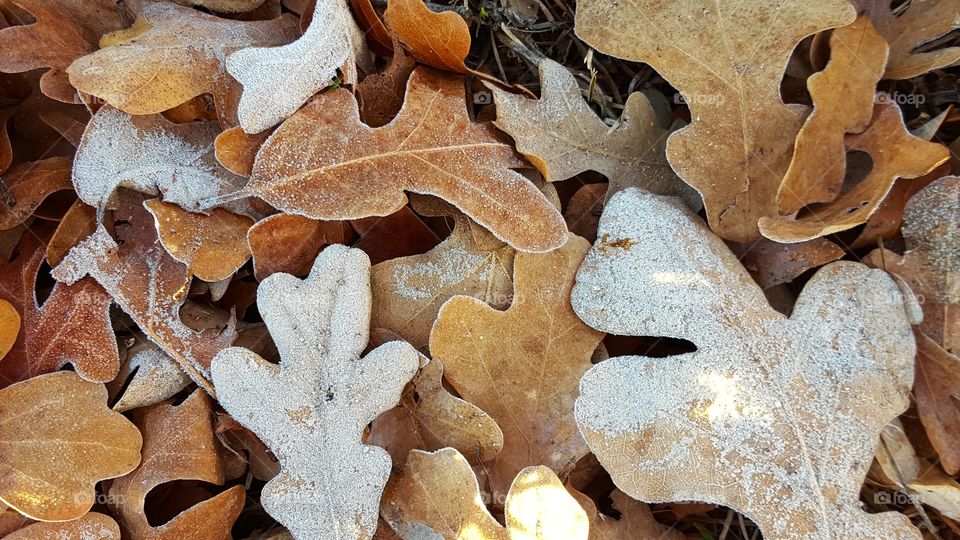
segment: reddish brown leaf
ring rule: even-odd
[[[270,275],[279,272],[302,276],[307,275],[317,255],[324,246],[331,244],[349,244],[353,236],[353,232],[348,223],[341,221],[317,221],[293,214],[276,214],[254,224],[248,232],[248,240],[253,258],[254,271],[257,279],[261,281]]]

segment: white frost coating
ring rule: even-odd
[[[238,116],[241,127],[248,133],[258,133],[275,125],[295,112],[314,94],[329,84],[339,67],[344,70],[345,83],[354,83],[356,78],[355,66],[357,54],[354,45],[364,43],[361,32],[352,17],[346,0],[317,0],[311,23],[302,37],[292,43],[277,47],[250,47],[231,54],[227,59],[227,71],[244,86],[238,109]]]
[[[198,201],[233,191],[242,186],[244,179],[219,166],[214,155],[213,143],[220,130],[217,122],[199,122],[184,124],[175,124],[158,115],[132,116],[106,105],[91,119],[86,128],[74,160],[72,178],[75,189],[81,200],[101,211],[106,207],[118,187],[125,187],[153,195],[162,192],[165,201],[175,203],[186,209],[195,211],[199,209]]]
[[[260,284],[257,297],[258,307],[283,359],[278,367],[245,348],[233,347],[221,351],[213,361],[211,372],[221,405],[239,422],[257,434],[280,460],[281,473],[264,487],[261,499],[264,508],[298,539],[371,538],[377,526],[379,500],[391,468],[390,456],[381,448],[360,443],[366,425],[398,402],[402,391],[419,367],[419,354],[409,344],[397,341],[385,344],[361,359],[360,355],[367,344],[371,306],[368,257],[361,251],[334,244],[321,252],[305,281],[284,273],[273,274]]]
[[[191,380],[170,356],[153,343],[147,342],[130,351],[132,355],[122,370],[121,374],[136,370],[113,409],[118,412],[123,412],[137,408],[153,405],[173,396],[190,384]]]
[[[905,206],[902,232],[909,248],[907,255],[919,258],[924,268],[929,268],[928,277],[937,281],[929,284],[925,287],[939,296],[935,300],[939,303],[944,304],[960,301],[960,177],[949,176],[940,179],[925,187],[912,197]]]
[[[698,352],[670,358],[618,357],[597,364],[583,377],[574,415],[587,442],[621,490],[647,502],[698,500],[726,505],[752,516],[768,538],[920,538],[919,533],[902,514],[869,515],[861,510],[858,496],[882,427],[906,408],[913,377],[914,342],[900,290],[887,273],[846,261],[827,265],[811,278],[789,319],[773,310],[731,252],[692,214],[673,201],[631,188],[614,196],[601,218],[597,242],[581,266],[572,295],[573,308],[584,321],[600,330],[629,335],[668,336],[693,340]]]

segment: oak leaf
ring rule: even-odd
[[[107,393],[103,385],[84,381],[73,372],[57,372],[35,377],[0,390],[0,452],[2,456],[0,494],[2,502],[31,518],[46,521],[66,521],[82,517],[93,505],[95,497],[94,485],[101,480],[122,476],[134,469],[140,461],[141,436],[137,428],[122,416],[107,408]]]
[[[204,389],[214,392],[209,380],[209,366],[215,354],[232,343],[236,335],[232,321],[225,329],[196,331],[186,326],[180,318],[179,312],[190,283],[190,275],[186,266],[172,258],[159,243],[153,221],[142,205],[142,196],[126,191],[121,198],[120,209],[114,212],[118,239],[114,239],[101,223],[96,231],[71,250],[61,263],[51,273],[60,282],[73,283],[88,274],[108,291],[121,309],[126,312],[148,337],[174,359],[186,373]]]
[[[536,466],[523,469],[512,482],[508,492],[494,492],[493,496],[504,497],[506,527],[500,525],[485,507],[478,482],[466,459],[454,449],[448,448],[431,453],[412,450],[402,472],[392,477],[384,493],[381,509],[384,518],[402,538],[442,538],[448,540],[479,538],[494,540],[547,540],[551,539],[584,540],[588,539],[589,523],[587,514],[548,467]]]
[[[19,313],[13,305],[6,300],[0,299],[0,359],[4,358],[7,353],[11,350],[16,342],[21,326],[22,320]]]
[[[438,13],[432,11],[425,5],[423,0],[389,0],[384,15],[386,24],[394,35],[406,48],[415,60],[439,69],[460,73],[468,73],[472,71],[463,63],[469,54],[471,43],[470,31],[467,24],[459,14],[453,11]]]
[[[785,215],[795,213],[808,204],[830,202],[840,194],[846,168],[846,150],[843,137],[847,133],[862,133],[872,120],[875,91],[887,62],[888,48],[886,41],[876,32],[868,17],[861,15],[853,24],[833,30],[830,39],[830,60],[824,70],[809,77],[806,83],[815,107],[797,135],[792,160],[777,194],[779,212]]]
[[[47,244],[45,256],[48,263],[53,267],[57,266],[70,249],[95,231],[97,223],[96,209],[77,200],[61,218],[59,224]]]
[[[128,359],[121,368],[118,378],[113,382],[121,384],[122,392],[113,407],[115,411],[122,412],[159,403],[174,396],[190,384],[191,380],[172,358],[150,341],[137,343],[127,351]]]
[[[132,116],[110,107],[103,107],[90,121],[77,151],[73,166],[73,184],[80,199],[102,212],[115,198],[114,194],[118,187],[125,187],[153,195],[162,193],[165,201],[177,204],[188,210],[197,210],[199,200],[233,190],[242,183],[242,178],[222,168],[215,159],[213,144],[219,131],[217,122],[200,122],[185,124],[174,124],[160,115]]]
[[[71,160],[66,157],[53,157],[39,161],[17,164],[2,176],[14,205],[0,204],[0,230],[12,228],[26,221],[49,196],[57,192],[72,189],[70,178]]]
[[[585,511],[590,522],[590,528],[589,539],[594,540],[681,540],[685,538],[678,530],[674,530],[659,523],[655,520],[649,507],[645,504],[631,498],[616,488],[610,495],[613,508],[618,512],[620,517],[616,519],[599,513],[594,502],[590,498],[568,486],[567,490]]]
[[[583,98],[575,77],[560,64],[546,58],[540,62],[541,98],[535,100],[500,89],[489,83],[485,84],[493,92],[497,113],[496,126],[513,137],[519,151],[533,163],[549,182],[562,181],[589,170],[597,171],[607,177],[609,186],[606,198],[628,186],[640,187],[657,194],[681,196],[696,207],[699,196],[673,173],[664,151],[670,130],[660,127],[650,101],[641,92],[634,92],[627,98],[619,124],[612,128],[599,119]]]
[[[572,235],[564,247],[546,254],[517,254],[514,264],[514,292],[512,305],[505,311],[498,311],[473,297],[454,297],[442,306],[430,336],[430,352],[433,357],[442,361],[446,369],[446,378],[463,398],[481,408],[495,420],[503,431],[503,449],[492,463],[485,466],[492,490],[505,492],[520,470],[530,465],[546,465],[558,474],[565,474],[589,451],[578,431],[572,414],[576,390],[581,377],[591,366],[591,357],[604,335],[586,325],[576,315],[570,305],[570,293],[576,272],[589,246],[584,239]]]
[[[237,112],[240,125],[247,133],[258,133],[276,125],[299,109],[310,97],[329,84],[340,68],[343,72],[344,82],[350,84],[357,82],[357,63],[366,52],[362,34],[353,19],[347,0],[317,0],[311,21],[303,36],[291,43],[277,47],[248,47],[227,56],[227,71],[244,86]]]
[[[216,282],[229,278],[251,257],[246,234],[255,221],[247,216],[235,214],[219,207],[208,214],[189,212],[174,204],[152,199],[143,203],[155,220],[160,241],[171,256],[188,267],[189,272],[200,279],[209,282]]]
[[[744,246],[731,246],[734,252],[740,254],[740,260],[761,288],[766,289],[782,284],[789,283],[805,272],[841,258],[845,255],[845,251],[836,244],[824,238],[817,238],[810,241],[790,244],[779,243],[763,238]]]
[[[462,79],[419,67],[409,78],[405,106],[389,125],[373,129],[360,122],[356,101],[346,88],[323,93],[280,126],[259,151],[252,177],[246,187],[232,195],[209,201],[206,206],[247,196],[257,196],[281,210],[316,219],[335,220],[387,215],[401,209],[407,201],[404,191],[433,195],[447,200],[508,244],[525,251],[547,251],[563,244],[567,230],[559,213],[531,182],[512,169],[523,166],[522,160],[489,123],[471,123],[465,107]]]
[[[322,221],[312,220],[298,215],[281,213],[270,216],[254,224],[249,230],[247,236],[253,259],[254,272],[257,279],[261,281],[272,274],[282,272],[304,277],[308,274],[314,260],[324,246],[332,244],[348,244],[354,235],[347,221]]]
[[[249,177],[252,173],[256,153],[272,132],[268,130],[257,134],[248,134],[239,127],[232,127],[219,134],[214,143],[216,159],[224,168],[240,176]]]
[[[914,340],[901,292],[890,275],[850,261],[827,264],[806,284],[789,319],[771,308],[760,290],[724,243],[676,201],[629,189],[614,196],[603,213],[598,240],[581,267],[571,297],[576,314],[593,327],[618,335],[671,337],[693,341],[698,351],[665,359],[636,356],[613,357],[596,365],[582,379],[575,411],[577,423],[590,448],[622,491],[645,502],[700,501],[726,505],[752,518],[768,538],[920,538],[904,515],[892,513],[873,515],[862,512],[858,496],[883,426],[907,407],[913,374]]]
[[[936,69],[952,65],[960,61],[960,47],[949,47],[917,50],[920,48],[948,34],[956,28],[956,22],[960,14],[960,8],[953,0],[926,0],[903,3],[894,8],[894,4],[883,0],[856,0],[855,4],[870,17],[878,32],[886,39],[890,46],[890,58],[884,75],[886,79],[909,79]]]
[[[573,195],[568,202],[563,215],[570,232],[583,237],[591,242],[595,239],[599,220],[606,197],[608,186],[600,183],[582,185]]]
[[[388,124],[402,108],[408,79],[417,64],[401,47],[395,47],[392,59],[385,71],[367,76],[356,87],[358,101],[360,105],[361,118],[364,123],[375,128]]]
[[[322,251],[305,281],[288,274],[275,274],[262,281],[258,290],[258,308],[282,356],[279,367],[246,349],[234,347],[220,352],[212,364],[212,374],[221,404],[236,420],[259,436],[280,460],[281,473],[264,486],[260,501],[266,511],[299,538],[371,538],[376,528],[379,499],[390,472],[390,456],[381,448],[362,444],[361,437],[368,423],[398,402],[403,387],[418,369],[418,354],[404,342],[390,342],[359,358],[368,341],[370,310],[369,260],[363,252],[335,244]]]
[[[816,32],[851,23],[855,17],[854,7],[844,0],[809,2],[805,0],[760,0],[749,5],[702,0],[665,4],[652,0],[642,0],[612,7],[607,0],[591,0],[577,4],[576,35],[601,52],[628,60],[648,63],[682,94],[689,107],[693,123],[669,136],[666,156],[678,175],[702,194],[711,229],[726,240],[749,241],[759,236],[757,224],[759,217],[776,215],[776,191],[790,163],[794,137],[805,119],[805,106],[784,104],[779,89],[789,57],[800,40]],[[642,28],[646,31],[630,32],[623,28]]]
[[[410,206],[402,206],[398,211],[385,216],[373,216],[349,221],[350,226],[356,234],[358,240],[351,246],[365,252],[374,264],[393,259],[423,253],[435,247],[441,241],[437,234]]]
[[[189,538],[228,538],[231,527],[243,508],[245,497],[244,486],[234,486],[185,510],[163,525],[151,527],[144,510],[146,495],[159,485],[176,480],[198,480],[220,485],[225,481],[219,459],[212,424],[213,413],[209,397],[202,390],[197,390],[179,406],[163,404],[146,409],[138,423],[143,434],[143,459],[141,465],[130,474],[114,481],[109,489],[107,501],[127,535],[132,538],[151,540]]]
[[[239,89],[226,70],[227,55],[244,47],[281,45],[295,38],[297,31],[296,19],[290,16],[283,16],[267,21],[237,21],[225,19],[167,2],[148,4],[132,27],[105,37],[104,48],[76,60],[67,70],[72,84],[81,91],[99,97],[115,108],[134,115],[151,115],[176,107],[203,93],[212,93],[221,117],[228,118],[232,113],[231,92],[236,93]]]
[[[63,522],[41,522],[26,526],[10,534],[4,536],[4,540],[63,540],[70,539],[93,540],[121,540],[121,533],[118,525],[111,517],[97,512],[90,512],[73,521]]]
[[[911,135],[906,129],[899,106],[889,101],[882,101],[875,106],[873,119],[869,127],[861,134],[847,136],[847,146],[852,150],[859,150],[868,153],[872,159],[872,167],[866,177],[828,203],[813,206],[793,218],[787,217],[761,217],[758,222],[762,235],[778,242],[800,242],[847,230],[866,222],[891,190],[897,178],[916,178],[924,175],[949,159],[949,152],[946,147]]]

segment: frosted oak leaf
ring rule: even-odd
[[[212,377],[222,405],[239,422],[258,435],[278,458],[282,472],[264,486],[261,501],[267,512],[287,527],[296,538],[371,538],[376,528],[379,500],[391,468],[390,456],[381,448],[362,444],[361,437],[368,423],[398,403],[403,388],[419,368],[418,353],[408,344],[398,341],[387,343],[361,358],[368,341],[371,301],[368,258],[362,251],[335,244],[320,253],[305,281],[284,273],[273,274],[262,281],[258,290],[258,307],[282,357],[280,365],[272,364],[247,349],[232,347],[219,353],[212,364]]]
[[[673,337],[693,341],[698,351],[665,359],[636,356],[614,357],[595,366],[583,377],[575,411],[577,423],[590,448],[621,490],[646,502],[699,501],[726,505],[750,516],[768,538],[921,538],[903,514],[866,514],[857,499],[882,427],[906,408],[913,377],[914,340],[900,291],[890,275],[850,261],[828,264],[809,280],[789,318],[772,309],[761,291],[723,242],[676,201],[630,189],[615,195],[603,213],[596,243],[582,265],[571,297],[576,314],[593,327],[620,335]]]

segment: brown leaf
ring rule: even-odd
[[[382,217],[370,217],[350,221],[350,225],[357,235],[357,240],[353,247],[363,250],[370,257],[372,262],[377,263],[387,260],[423,253],[437,245],[439,241],[437,234],[415,213],[407,206],[403,206],[397,211]]]
[[[508,492],[482,492],[468,461],[454,449],[448,448],[431,453],[415,450],[410,453],[403,471],[392,477],[384,492],[381,513],[392,528],[405,538],[429,537],[450,540],[477,538],[493,540],[549,540],[553,539],[584,540],[588,538],[589,522],[586,514],[549,467],[539,466],[526,468],[513,480]],[[483,502],[492,500],[505,506],[506,527],[501,526],[485,507]]]
[[[647,505],[633,499],[616,488],[610,495],[614,508],[620,515],[619,520],[599,513],[593,501],[585,495],[568,486],[567,490],[585,511],[590,522],[589,540],[684,540],[684,535],[678,531],[658,523]]]
[[[237,84],[226,71],[226,58],[229,53],[245,47],[262,45],[271,46],[287,43],[297,35],[296,19],[290,16],[282,16],[274,20],[246,22],[229,20],[166,2],[150,3],[131,28],[105,37],[104,48],[77,60],[67,70],[72,84],[81,91],[99,97],[115,108],[134,115],[155,114],[177,106],[205,93],[213,94],[221,118],[229,118],[233,113],[228,102],[230,93],[238,90]]]
[[[861,133],[869,126],[873,115],[875,88],[881,77],[887,61],[888,47],[884,38],[877,33],[867,16],[861,15],[853,24],[833,30],[830,39],[831,56],[826,68],[807,79],[807,86],[815,107],[796,137],[793,158],[777,194],[779,212],[785,215],[794,214],[807,204],[832,202],[840,193],[846,167],[846,150],[843,137],[847,133]]]
[[[372,327],[390,330],[419,349],[424,349],[428,344],[431,329],[443,304],[455,295],[471,296],[497,309],[504,309],[509,306],[512,298],[512,276],[515,251],[464,215],[452,208],[442,212],[454,220],[453,231],[447,239],[426,253],[384,261],[372,267],[371,276],[373,303]]]
[[[76,201],[62,217],[46,248],[46,260],[52,267],[56,267],[67,253],[73,247],[96,230],[97,223],[96,209],[80,201]]]
[[[41,161],[18,164],[4,174],[3,180],[14,202],[12,206],[0,203],[0,230],[9,229],[26,221],[47,197],[59,191],[72,189],[71,179],[71,159],[64,157],[53,157]]]
[[[439,69],[461,73],[467,73],[471,71],[464,63],[471,46],[470,32],[466,23],[459,14],[453,11],[438,13],[431,11],[422,0],[389,0],[384,16],[389,29],[417,61]]]
[[[768,538],[921,538],[904,515],[896,513],[870,514],[863,511],[858,496],[882,427],[908,407],[915,349],[908,313],[898,286],[888,274],[850,261],[827,264],[808,281],[789,318],[770,308],[761,291],[726,246],[691,213],[672,200],[630,189],[615,195],[604,210],[597,242],[581,266],[570,298],[578,316],[593,327],[619,335],[671,337],[693,341],[697,351],[667,358],[620,356],[600,362],[583,376],[575,411],[577,423],[590,448],[621,490],[643,501],[700,501],[722,504],[748,515]]]
[[[347,221],[317,221],[293,214],[277,214],[257,222],[248,230],[248,240],[253,259],[254,271],[257,279],[261,281],[275,273],[287,273],[299,276],[307,275],[317,255],[324,246],[332,244],[348,244],[354,235]]]
[[[877,30],[890,43],[890,59],[884,74],[884,79],[909,79],[938,68],[949,66],[960,61],[960,47],[952,47],[918,50],[918,48],[932,42],[954,30],[957,18],[960,14],[960,10],[954,0],[926,0],[919,2],[906,2],[893,9],[894,4],[885,0],[856,0],[855,4],[868,14]]]
[[[207,214],[189,212],[174,204],[152,199],[143,203],[155,220],[160,240],[167,252],[175,259],[186,265],[191,274],[206,282],[217,282],[231,277],[251,256],[246,234],[255,221],[251,218],[218,208]]]
[[[258,134],[250,135],[245,132],[239,127],[232,127],[219,134],[214,142],[215,154],[217,160],[224,168],[240,176],[249,177],[252,173],[256,153],[272,132],[268,130]]]
[[[955,475],[960,470],[960,447],[956,443],[960,434],[960,358],[946,351],[936,342],[921,331],[915,332],[918,350],[914,390],[917,406],[917,412],[928,438],[935,449],[945,470]]]
[[[112,295],[114,300],[152,340],[168,354],[203,388],[213,393],[208,374],[210,362],[216,353],[231,344],[235,337],[235,331],[232,323],[223,330],[193,331],[180,320],[179,311],[189,287],[190,275],[186,266],[172,258],[159,243],[152,220],[142,205],[140,196],[131,192],[123,192],[121,210],[115,211],[114,220],[119,221],[118,234],[120,245],[101,224],[95,232],[70,251],[53,273],[58,281],[73,283],[88,274]]]
[[[162,404],[147,409],[139,422],[144,437],[143,460],[140,467],[125,477],[115,480],[110,487],[107,499],[111,510],[118,518],[127,537],[148,540],[194,538],[229,539],[231,526],[243,508],[245,497],[244,486],[234,486],[209,499],[187,509],[163,525],[152,527],[144,512],[145,499],[149,491],[164,483],[183,479],[198,480],[220,485],[224,482],[223,473],[217,453],[212,424],[212,412],[210,399],[202,390],[197,390],[179,406]]]
[[[581,236],[591,242],[596,238],[597,228],[608,188],[604,183],[582,185],[570,199],[564,212],[564,218],[571,233]]]
[[[141,436],[137,428],[122,416],[107,408],[107,393],[103,385],[84,381],[72,372],[59,372],[35,377],[0,390],[0,452],[3,458],[0,500],[31,518],[46,521],[64,521],[79,518],[92,507],[95,497],[94,485],[100,480],[119,477],[133,470],[140,461]]]
[[[558,474],[565,474],[588,450],[576,427],[572,413],[576,390],[581,377],[591,366],[591,357],[604,335],[580,322],[570,305],[569,296],[576,272],[589,245],[584,239],[572,235],[563,248],[546,254],[517,254],[514,265],[514,299],[510,308],[502,313],[472,297],[454,297],[442,306],[430,336],[430,350],[433,357],[441,360],[446,368],[446,378],[464,399],[478,406],[493,418],[503,430],[504,446],[494,462],[485,467],[493,491],[506,491],[514,477],[526,466],[545,465]]]
[[[77,103],[76,91],[68,80],[66,69],[74,60],[95,50],[97,42],[103,34],[122,28],[123,21],[114,0],[13,0],[14,4],[30,12],[37,21],[32,24],[17,20],[21,25],[13,26],[0,30],[0,47],[5,53],[0,60],[0,72],[22,72],[40,68],[50,68],[41,77],[40,86],[44,94],[54,99],[68,103]]]
[[[617,126],[610,127],[597,117],[583,98],[575,77],[563,66],[549,59],[540,62],[541,98],[535,100],[507,92],[487,83],[495,98],[497,113],[496,125],[516,140],[517,149],[533,163],[549,182],[562,181],[589,170],[597,171],[607,177],[610,185],[606,197],[629,186],[639,187],[658,194],[680,196],[689,201],[692,207],[697,206],[698,194],[677,177],[667,160],[665,151],[669,129],[661,128],[649,100],[640,92],[630,93]]]
[[[889,101],[882,101],[875,106],[873,121],[863,134],[846,136],[848,149],[867,152],[873,160],[873,166],[866,177],[830,202],[814,206],[798,215],[795,219],[787,217],[762,217],[759,222],[760,230],[765,237],[780,242],[802,242],[849,229],[866,222],[888,194],[897,178],[916,178],[924,175],[949,159],[949,152],[946,147],[913,136],[906,129],[899,106]]]
[[[3,359],[6,355],[14,346],[20,331],[22,321],[19,313],[16,309],[13,304],[0,298],[0,359]]]
[[[381,127],[391,122],[403,106],[407,82],[417,63],[400,47],[395,47],[392,60],[384,72],[372,74],[364,78],[356,87],[357,96],[360,106],[361,121],[372,127]]]
[[[192,382],[189,378],[172,358],[151,342],[145,341],[136,344],[127,351],[128,359],[121,368],[119,375],[114,384],[120,383],[123,392],[113,407],[116,412],[123,412],[142,407],[154,405],[172,397],[188,386]]]
[[[364,35],[371,50],[375,53],[382,56],[388,55],[396,50],[391,36],[370,0],[350,0],[353,15],[357,20],[357,24]]]
[[[782,284],[789,283],[805,272],[841,258],[845,255],[844,250],[829,240],[821,238],[795,244],[782,244],[763,238],[744,246],[733,246],[733,252],[747,251],[740,255],[741,262],[762,289],[767,289]]]
[[[410,77],[404,107],[394,121],[382,128],[369,128],[360,121],[356,101],[345,88],[323,93],[280,126],[260,150],[249,184],[234,195],[208,201],[208,205],[247,196],[257,196],[285,212],[293,212],[316,219],[354,219],[392,214],[406,204],[405,191],[434,195],[449,201],[497,236],[520,250],[544,252],[562,245],[567,233],[561,216],[533,184],[512,169],[523,165],[511,147],[500,140],[493,125],[472,123],[466,115],[462,80],[420,67]]]
[[[667,145],[667,158],[680,177],[702,194],[711,229],[724,239],[743,242],[758,238],[757,218],[777,215],[775,194],[791,160],[794,137],[804,121],[805,107],[783,104],[779,88],[790,54],[804,37],[823,30],[852,23],[856,12],[846,0],[811,2],[804,0],[758,0],[747,6],[728,6],[705,0],[664,4],[654,0],[644,0],[612,6],[608,0],[587,0],[577,4],[576,35],[601,52],[629,60],[648,63],[682,94],[691,111],[692,124],[672,134]]]
[[[259,480],[268,481],[278,475],[280,469],[277,460],[269,451],[265,444],[250,431],[237,422],[228,415],[223,413],[216,413],[216,433],[222,444],[232,452],[238,453],[242,450],[245,454],[244,459],[252,475]]]
[[[121,540],[119,525],[109,516],[95,512],[90,512],[75,520],[66,522],[56,522],[38,523],[25,527],[5,536],[4,540],[59,540],[70,539],[95,540]]]
[[[4,386],[59,369],[68,363],[73,365],[78,375],[91,382],[108,382],[116,376],[120,365],[119,353],[109,314],[112,298],[101,286],[91,279],[83,279],[73,284],[56,284],[42,306],[37,303],[35,289],[38,274],[44,259],[45,245],[33,234],[27,234],[21,242],[17,259],[0,267],[0,296],[11,303],[20,314],[24,328],[12,348],[0,362],[0,380]]]

